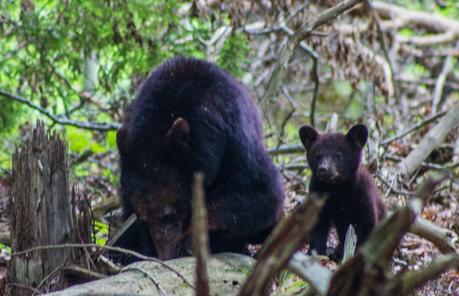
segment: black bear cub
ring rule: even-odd
[[[368,138],[368,130],[364,125],[358,124],[350,129],[346,135],[339,133],[329,133],[320,135],[313,127],[306,125],[300,128],[299,135],[302,142],[307,151],[307,160],[313,175],[310,181],[309,191],[320,194],[327,193],[329,198],[321,211],[317,224],[310,237],[310,251],[314,250],[321,255],[325,255],[328,235],[331,223],[335,225],[339,238],[339,245],[334,255],[335,258],[342,258],[345,236],[349,225],[353,225],[357,236],[357,247],[366,240],[377,222],[385,216],[385,207],[379,196],[377,188],[371,175],[361,161],[363,148]]]
[[[204,172],[210,248],[212,252],[230,251],[246,253],[248,243],[262,243],[282,214],[284,197],[280,175],[266,151],[263,142],[262,124],[258,110],[245,86],[215,65],[207,62],[190,58],[179,57],[168,60],[153,71],[143,84],[138,95],[129,107],[125,121],[117,134],[117,144],[120,155],[121,176],[120,187],[126,217],[135,212],[139,218],[125,246],[145,254],[158,257],[163,260],[186,255],[190,245],[191,191],[193,172]]]

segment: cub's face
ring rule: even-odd
[[[299,133],[301,141],[307,151],[307,157],[308,163],[312,171],[313,176],[319,181],[326,184],[337,184],[345,181],[355,174],[360,164],[362,150],[368,138],[368,129],[363,125],[359,124],[352,127],[346,135],[338,133],[326,134],[320,135],[313,127],[306,125],[300,128]]]

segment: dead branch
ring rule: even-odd
[[[437,111],[439,107],[441,100],[446,80],[447,77],[452,70],[453,67],[455,63],[453,58],[450,54],[446,59],[443,65],[442,70],[435,84],[432,101],[432,110],[431,112],[435,114]],[[456,45],[457,49],[459,45],[459,41]]]
[[[320,210],[324,204],[326,198],[320,198],[314,195],[310,195],[306,202],[295,209],[292,215],[279,223],[267,239],[257,255],[258,260],[249,277],[241,289],[239,296],[262,295],[275,275],[285,266],[291,257],[300,247],[306,240],[310,232],[315,224]]]
[[[313,20],[307,21],[296,31],[294,35],[289,38],[279,51],[278,59],[265,92],[261,101],[262,107],[264,111],[271,105],[273,96],[278,88],[282,75],[296,48],[300,42],[302,40],[309,36],[316,28],[326,23],[363,1],[364,0],[346,0],[333,7],[322,12],[315,18]]]
[[[132,256],[142,260],[151,261],[160,265],[166,269],[176,274],[185,283],[189,286],[194,288],[194,286],[179,272],[164,262],[158,259],[158,258],[146,256],[137,252],[127,249],[117,247],[97,245],[98,244],[90,244],[66,244],[50,245],[38,246],[34,247],[24,250],[13,252],[10,257],[14,257],[35,252],[40,251],[51,249],[81,248],[90,249],[104,249]]]
[[[268,149],[268,153],[271,155],[289,154],[300,153],[305,153],[305,150],[303,146],[302,145],[298,145],[292,144],[294,145],[282,145],[276,148],[272,148]]]
[[[61,268],[64,273],[76,276],[81,279],[85,279],[87,281],[102,279],[107,277],[107,275],[92,271],[81,267],[76,265],[70,265],[72,266],[68,266]]]
[[[455,104],[447,113],[428,133],[422,140],[416,148],[400,163],[397,168],[400,175],[407,177],[411,175],[434,149],[440,144],[448,133],[455,127],[459,124],[459,104]]]
[[[426,36],[410,37],[406,38],[402,36],[397,36],[398,42],[409,42],[418,45],[429,45],[453,41],[459,37],[459,22],[440,16],[429,13],[409,10],[399,6],[379,1],[372,2],[374,8],[382,17],[390,19],[393,17],[394,19],[390,21],[383,21],[382,26],[385,31],[389,31],[393,28],[397,29],[406,26],[412,26],[423,27],[431,32],[440,32],[440,34],[434,37],[430,36]]]
[[[381,293],[381,295],[385,296],[398,295],[410,295],[416,288],[420,287],[426,283],[426,282],[435,278],[442,274],[446,270],[452,268],[459,268],[459,255],[455,254],[446,255],[440,256],[436,259],[429,265],[423,269],[401,274],[393,280],[385,287]]]
[[[310,38],[309,43],[312,48],[318,52],[321,57],[339,73],[347,79],[350,83],[355,85],[363,79],[372,81],[382,94],[393,97],[394,93],[394,89],[391,66],[383,57],[377,54],[371,49],[367,47],[347,36],[342,35],[338,32],[332,32],[326,37],[316,37]]]
[[[442,111],[430,116],[419,123],[410,128],[409,128],[402,132],[392,137],[386,139],[381,142],[381,145],[387,145],[396,140],[400,139],[422,127],[430,123],[435,121],[439,118],[446,114],[446,111]]]
[[[105,131],[116,130],[121,126],[119,123],[101,123],[85,122],[72,120],[66,117],[53,114],[44,108],[20,96],[6,92],[7,91],[0,90],[0,95],[8,99],[24,104],[46,116],[55,123],[62,125],[66,125],[89,130],[101,131]]]
[[[107,246],[113,246],[120,238],[137,220],[138,219],[136,214],[133,213],[127,218],[116,233],[112,236],[110,240],[107,244]]]
[[[194,178],[192,192],[193,190],[192,205],[192,228],[193,248],[193,252],[196,258],[196,265],[195,294],[205,296],[210,294],[209,279],[207,265],[208,265],[209,249],[208,235],[207,216],[207,212],[205,204],[204,179],[204,175],[201,173],[195,173]]]
[[[443,253],[455,253],[456,249],[451,239],[457,236],[453,231],[443,228],[432,223],[418,216],[410,229],[410,232],[419,236],[431,242]]]

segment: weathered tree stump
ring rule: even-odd
[[[34,247],[76,242],[75,229],[72,212],[68,181],[68,161],[66,144],[56,134],[48,135],[42,122],[38,122],[31,139],[25,142],[13,155],[13,193],[12,246],[13,253]],[[17,295],[30,294],[30,289],[24,289],[24,287],[36,288],[47,277],[56,271],[72,258],[75,250],[71,249],[59,248],[61,249],[48,249],[13,257],[11,281],[13,294]]]

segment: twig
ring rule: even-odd
[[[113,246],[126,231],[138,220],[137,215],[133,213],[126,219],[119,229],[113,236],[107,244],[109,246]]]
[[[381,20],[379,16],[375,11],[374,7],[372,5],[372,1],[368,0],[364,0],[370,8],[371,12],[372,15],[375,20],[376,25],[379,39],[380,39],[381,44],[381,48],[383,52],[384,56],[389,67],[391,73],[394,73],[394,67],[393,62],[394,62],[391,58],[389,54],[387,43],[388,45],[388,43],[381,26]],[[393,97],[398,97],[398,88],[393,74],[390,77],[392,84],[393,93],[391,95],[395,96]]]
[[[90,270],[81,267],[76,265],[70,265],[72,266],[67,266],[63,267],[63,272],[67,274],[70,274],[75,275],[81,277],[85,277],[88,279],[94,280],[98,279],[102,279],[107,277],[107,275]],[[121,271],[121,270],[122,269],[118,270]]]
[[[288,16],[284,22],[286,24],[287,24],[292,20],[307,7],[310,3],[310,1],[308,0],[304,1],[302,1],[304,2],[297,7],[299,8],[297,8]]]
[[[432,113],[434,114],[436,113],[440,103],[443,92],[444,87],[446,80],[447,77],[451,71],[453,67],[454,61],[452,55],[449,55],[444,62],[442,70],[436,82],[433,94],[432,105]],[[459,41],[456,45],[457,49],[459,45]]]
[[[99,254],[98,258],[98,262],[110,273],[115,274],[120,272],[121,270],[121,268],[115,264],[108,258],[103,255]]]
[[[77,121],[64,117],[53,114],[48,111],[40,106],[35,104],[28,100],[23,97],[0,90],[0,95],[12,100],[19,102],[28,106],[33,109],[38,111],[47,117],[55,123],[63,125],[67,125],[89,130],[104,131],[116,130],[120,127],[120,123],[98,123]]]
[[[301,145],[282,145],[276,148],[272,148],[268,149],[268,153],[272,155],[287,154],[301,153],[305,153],[305,150],[303,146]]]
[[[278,59],[269,82],[265,93],[262,99],[262,110],[267,110],[271,103],[273,95],[278,87],[283,72],[292,56],[295,49],[301,41],[307,37],[318,27],[337,17],[337,16],[353,7],[364,0],[347,0],[342,2],[341,2],[335,6],[320,13],[317,17],[310,21],[305,22],[294,35],[289,38],[279,51]]]
[[[436,82],[435,80],[426,78],[422,79],[414,79],[406,77],[400,76],[396,78],[396,80],[402,83],[419,85],[417,84],[424,84],[430,86],[434,86]],[[446,81],[445,84],[447,87],[453,90],[458,91],[459,89],[459,83],[457,83],[453,81]],[[450,54],[447,55],[451,55],[451,52]]]
[[[434,32],[444,31],[448,31],[453,32],[457,37],[459,34],[459,22],[445,17],[425,12],[409,10],[399,6],[392,4],[380,1],[373,1],[372,3],[377,12],[383,16],[394,16],[397,18],[396,27],[400,27],[410,23],[414,25],[422,26]]]
[[[319,89],[319,81],[318,64],[318,60],[317,56],[312,56],[313,58],[313,66],[311,71],[312,73],[312,78],[314,81],[314,89],[313,96],[311,101],[310,110],[310,122],[311,126],[315,127],[315,117],[316,103],[318,95]]]
[[[209,279],[207,265],[208,267],[209,250],[208,233],[207,216],[207,212],[205,204],[204,179],[204,175],[201,173],[195,173],[194,178],[192,192],[192,228],[193,252],[196,258],[196,263],[195,268],[196,274],[195,287],[196,295],[202,296],[206,296],[210,295]]]
[[[285,133],[285,128],[287,124],[294,114],[296,112],[297,108],[294,100],[291,96],[287,88],[286,87],[282,87],[281,89],[284,95],[291,107],[290,111],[288,113],[282,121],[280,128],[279,139],[281,139],[284,137]],[[280,142],[282,141],[279,141],[279,147],[281,143]]]
[[[37,292],[39,296],[41,294],[43,293],[37,291],[41,290],[40,289],[44,284],[47,281],[57,272],[61,270],[64,266],[65,263],[58,266],[43,278],[37,286],[36,288],[36,292],[35,290],[33,294],[32,292],[32,296],[36,295]]]
[[[396,135],[386,139],[381,142],[381,145],[387,145],[394,141],[404,137],[405,136],[422,127],[436,120],[446,114],[446,111],[442,111],[430,116],[419,123],[408,129]]]
[[[95,244],[58,244],[56,245],[38,246],[34,247],[24,250],[15,252],[11,254],[12,257],[27,254],[31,252],[46,250],[50,249],[73,248],[88,248],[105,249],[111,251],[118,252],[123,254],[132,256],[143,260],[152,261],[159,264],[167,269],[171,271],[175,274],[191,287],[194,288],[194,286],[179,272],[164,262],[154,257],[146,256],[137,252],[131,250],[118,247],[107,246],[103,246]]]
[[[449,163],[444,165],[440,165],[435,163],[425,162],[424,161],[418,166],[429,169],[444,171],[442,170],[451,170],[457,167],[459,167],[459,162]],[[399,162],[403,161],[403,158],[392,155],[386,155],[385,158],[389,160]]]
[[[381,174],[377,173],[376,176],[384,185],[388,187],[390,193],[390,190],[396,194],[408,196],[414,196],[415,194],[416,193],[405,191],[399,190],[393,187],[393,184],[392,184],[384,178]],[[393,180],[395,181],[396,179]],[[394,183],[396,182],[392,182]]]

